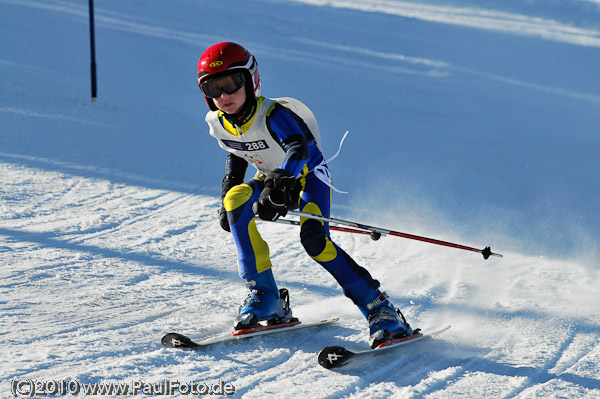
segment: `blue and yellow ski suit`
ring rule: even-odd
[[[223,203],[237,248],[239,273],[244,280],[248,281],[272,267],[268,245],[258,232],[252,207],[264,186],[264,177],[270,171],[277,168],[285,170],[297,177],[301,187],[298,204],[300,211],[330,217],[331,187],[315,175],[314,168],[323,162],[318,127],[311,111],[299,101],[291,98],[271,99],[260,96],[254,114],[239,126],[233,123],[220,111],[210,111],[206,117],[211,134],[228,153],[225,175],[234,176],[242,181],[249,163],[258,170],[253,178],[231,188],[224,197]],[[300,240],[307,253],[333,276],[344,290],[344,294],[360,307],[364,314],[366,303],[378,295],[379,282],[371,277],[368,271],[356,263],[353,259],[331,240],[328,223],[311,219],[301,218]]]

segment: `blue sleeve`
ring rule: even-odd
[[[309,161],[310,155],[310,148],[315,146],[310,146],[309,143],[314,141],[314,137],[302,119],[290,110],[276,103],[267,116],[267,126],[271,134],[280,144],[286,154],[279,169],[284,169],[295,176],[299,176]]]

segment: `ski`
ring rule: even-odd
[[[220,336],[199,342],[196,342],[184,335],[177,333],[169,333],[162,337],[161,343],[168,348],[188,349],[195,350],[201,350],[210,346],[264,335],[278,333],[294,331],[301,329],[326,326],[338,322],[340,318],[332,318],[313,322],[303,323],[297,320],[291,322],[272,325],[262,325],[252,328],[234,331],[225,336]]]
[[[374,349],[368,349],[356,351],[352,351],[342,346],[328,346],[321,350],[318,356],[318,361],[320,365],[328,369],[340,367],[347,364],[352,361],[373,356],[387,352],[396,348],[438,335],[448,330],[451,326],[446,327],[428,334],[424,334],[419,330],[409,336],[384,342]]]

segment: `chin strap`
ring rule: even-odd
[[[253,99],[245,102],[240,111],[236,114],[229,114],[223,113],[230,123],[235,126],[241,126],[248,122],[254,114],[257,108],[257,99]]]

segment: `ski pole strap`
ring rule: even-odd
[[[320,180],[333,190],[339,193],[346,194],[349,192],[342,191],[334,187],[331,182],[332,182],[331,174],[327,166],[327,164],[335,159],[339,154],[341,150],[344,141],[346,137],[349,133],[347,130],[340,142],[338,150],[333,156],[326,160],[325,159],[318,165],[312,171],[319,180]]]

